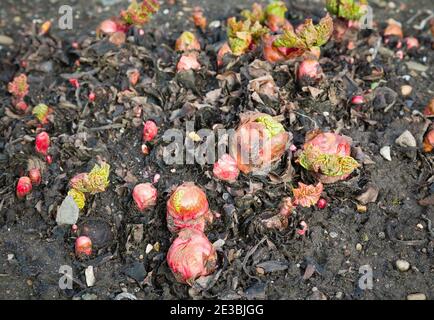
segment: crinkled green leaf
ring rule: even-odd
[[[277,16],[284,19],[287,8],[284,2],[282,1],[274,1],[267,6],[265,10],[266,15],[272,15]]]
[[[275,120],[271,116],[267,115],[258,118],[254,121],[261,123],[266,127],[265,131],[269,137],[273,137],[278,134],[285,131],[285,130],[282,124]]]
[[[228,42],[231,49],[234,55],[240,55],[246,52],[250,46],[251,42],[255,42],[261,38],[261,36],[267,32],[267,29],[264,27],[257,21],[253,23],[249,20],[242,21],[238,21],[233,17],[228,19],[228,27],[227,31],[228,37]]]
[[[324,18],[322,18],[318,24],[314,25],[311,19],[306,19],[304,23],[301,27],[297,28],[296,31],[290,30],[286,30],[283,35],[278,38],[273,44],[274,46],[279,47],[294,48],[301,49],[307,51],[314,47],[318,47],[323,45],[327,42],[331,35],[333,31],[333,22],[331,17],[327,14]]]
[[[263,23],[265,19],[265,13],[263,10],[261,5],[257,3],[254,3],[252,6],[252,10],[243,10],[241,13],[242,16],[247,20],[249,20],[254,23],[256,22]]]
[[[363,6],[367,4],[366,0],[357,1],[351,0],[326,0],[326,5],[327,11],[341,18],[348,20],[359,20],[365,13]]]

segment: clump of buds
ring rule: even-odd
[[[193,11],[192,18],[195,26],[199,28],[204,32],[206,28],[207,24],[207,20],[205,16],[203,14],[203,10],[201,7],[197,6],[193,8]]]
[[[213,246],[207,238],[202,232],[192,228],[185,228],[179,232],[178,237],[173,242],[167,254],[167,262],[175,277],[180,282],[192,286],[196,279],[202,276],[206,276],[215,271],[217,262],[217,255]]]
[[[175,50],[178,51],[184,52],[191,51],[200,51],[201,47],[199,42],[194,34],[190,32],[186,31],[181,34],[181,35],[176,41],[175,46]]]
[[[280,159],[284,153],[292,138],[292,134],[286,132],[283,126],[271,116],[263,113],[253,112],[248,112],[240,115],[241,120],[238,128],[235,133],[230,145],[230,154],[236,160],[237,165],[241,172],[247,174],[251,172],[258,172],[269,167],[274,162]]]
[[[75,253],[78,258],[87,257],[91,255],[92,253],[92,242],[90,238],[86,236],[81,236],[76,239],[75,246]]]
[[[41,172],[39,168],[33,168],[29,170],[29,177],[31,181],[32,185],[34,185],[36,186],[40,184],[42,179],[41,176]]]
[[[298,159],[301,166],[310,171],[313,171],[315,176],[323,183],[333,183],[345,179],[359,166],[356,160],[350,156],[351,150],[350,144],[351,142],[349,138],[332,133],[323,133],[319,131],[315,131],[308,134],[301,154]]]
[[[224,154],[218,161],[214,163],[213,169],[213,173],[216,178],[222,180],[230,182],[235,182],[238,177],[239,173],[239,170],[237,166],[237,162],[228,154]]]
[[[181,57],[177,65],[177,72],[179,72],[191,70],[198,70],[202,67],[201,66],[198,60],[198,53],[194,51],[186,53],[184,53]]]
[[[52,113],[52,109],[50,108],[45,104],[41,104],[43,103],[39,104],[33,108],[32,113],[39,121],[43,126],[49,122],[48,116]]]
[[[153,206],[155,206],[157,199],[157,191],[155,187],[150,183],[143,183],[139,184],[134,187],[132,195],[136,205],[138,209],[142,212],[147,209]]]
[[[68,194],[72,196],[77,205],[80,209],[84,208],[85,204],[85,193],[95,194],[105,191],[109,184],[109,179],[110,165],[105,162],[101,161],[101,163],[95,165],[89,173],[80,173],[76,175],[70,180],[69,184],[71,188]]]
[[[32,183],[30,178],[26,176],[19,178],[16,188],[16,194],[19,199],[23,198],[32,191]]]
[[[8,84],[8,92],[11,93],[13,97],[12,102],[16,109],[24,112],[27,111],[28,107],[24,100],[25,96],[28,94],[29,90],[29,86],[27,82],[27,76],[24,74],[20,74],[13,79],[13,81]]]
[[[319,201],[321,194],[323,190],[323,185],[320,181],[316,186],[312,185],[307,185],[303,183],[299,182],[298,187],[293,189],[294,199],[294,205],[299,205],[303,207],[310,207],[315,205]]]
[[[342,41],[348,29],[353,28],[358,29],[359,27],[358,21],[359,21],[361,17],[365,15],[367,11],[367,1],[365,0],[358,1],[350,0],[326,0],[326,8],[329,13],[336,16],[336,18],[334,21],[334,27],[335,25],[333,36],[335,40],[339,42]]]
[[[116,45],[120,45],[124,43],[126,38],[125,34],[132,26],[141,27],[148,22],[153,15],[159,10],[159,4],[157,0],[145,0],[139,5],[136,0],[133,0],[127,10],[122,10],[119,16],[117,17],[105,20],[97,27],[97,35],[102,34],[110,35],[109,41]]]
[[[227,27],[228,43],[233,55],[240,56],[251,50],[255,48],[257,44],[260,40],[262,36],[268,32],[267,28],[262,26],[259,21],[252,22],[251,20],[237,21],[235,17],[230,17],[227,22],[228,28]]]
[[[38,134],[37,135],[35,141],[35,151],[39,153],[46,156],[50,145],[50,138],[48,134],[45,131]]]
[[[205,229],[207,224],[212,222],[213,216],[210,210],[206,195],[201,188],[197,187],[193,182],[186,182],[179,186],[178,186],[172,194],[167,202],[167,216],[166,214],[168,228],[171,232],[175,233],[184,228],[193,228],[203,232]]]
[[[158,128],[155,122],[151,120],[147,120],[144,125],[142,137],[143,137],[143,141],[148,142],[152,141],[154,139],[158,132]]]

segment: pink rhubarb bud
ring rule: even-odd
[[[145,142],[149,142],[153,140],[157,134],[158,130],[158,128],[155,122],[150,120],[149,120],[145,122],[143,130],[143,139]]]
[[[322,79],[323,75],[322,69],[318,61],[313,59],[307,59],[303,61],[302,61],[298,67],[297,72],[297,78],[300,84],[305,85],[314,84],[318,82],[318,81]]]
[[[232,51],[228,43],[226,41],[220,48],[218,51],[217,56],[217,65],[218,67],[222,67],[224,62],[223,61],[224,56],[227,54],[232,54]]]
[[[200,28],[203,31],[205,31],[207,24],[207,20],[205,16],[203,14],[203,10],[202,8],[197,6],[193,10],[192,18],[195,26]]]
[[[218,179],[230,182],[235,182],[239,174],[239,169],[238,169],[236,161],[228,154],[224,154],[215,164],[214,162],[213,172],[214,176]]]
[[[76,256],[80,258],[80,257],[89,256],[92,254],[92,242],[90,238],[86,236],[81,236],[77,238],[75,244],[75,252]]]
[[[179,186],[178,186],[172,194],[167,202],[167,212],[166,216],[168,228],[171,232],[175,233],[184,228],[190,227],[199,230],[203,232],[207,224],[212,222],[213,218],[212,214],[209,209],[208,201],[206,195],[203,190],[195,185],[191,182],[186,182]]]
[[[8,89],[9,93],[11,93],[17,101],[20,101],[28,94],[29,90],[29,86],[27,82],[27,76],[24,74],[19,74],[21,75],[15,77],[12,82],[11,81],[8,85]]]
[[[50,139],[49,135],[45,132],[41,132],[36,136],[35,143],[35,148],[38,153],[45,155],[47,155],[47,152],[50,145]]]
[[[417,38],[413,37],[406,37],[404,40],[408,50],[415,48],[415,49],[419,48],[419,42]]]
[[[16,188],[16,194],[19,199],[23,198],[32,191],[32,183],[29,177],[25,176],[20,178],[19,179]]]
[[[316,204],[320,198],[320,196],[323,190],[323,186],[321,182],[319,182],[316,186],[312,185],[307,185],[303,183],[299,182],[298,184],[298,188],[294,188],[293,190],[294,198],[294,203],[295,205],[299,205],[303,207],[310,207]]]
[[[423,141],[423,149],[425,153],[431,152],[434,148],[434,129],[430,130],[425,134]]]
[[[280,205],[280,212],[279,210],[280,215],[287,217],[291,214],[294,209],[294,205],[292,200],[291,197],[285,197],[282,201]]]
[[[173,242],[167,254],[167,262],[175,277],[178,282],[184,283],[192,285],[197,278],[208,275],[215,271],[217,260],[217,255],[214,248],[203,232],[189,228],[181,230],[178,236]]]
[[[24,100],[21,100],[17,102],[16,101],[15,108],[20,111],[25,112],[28,110],[28,106]]]
[[[230,154],[236,160],[239,170],[245,174],[260,171],[268,168],[275,162],[281,158],[288,146],[292,135],[284,129],[283,125],[268,114],[253,112],[248,112],[240,115],[240,125],[237,129],[230,145]]]
[[[150,183],[143,183],[136,185],[133,190],[133,198],[138,209],[142,212],[147,209],[153,206],[155,206],[157,199],[157,189]]]
[[[31,181],[32,185],[39,185],[41,182],[41,173],[39,168],[33,168],[29,170],[29,177]]]
[[[198,60],[198,56],[197,52],[188,52],[190,53],[183,54],[180,59],[177,65],[177,72],[179,72],[191,70],[198,70],[202,67],[201,66]]]
[[[300,228],[296,230],[297,234],[301,235],[299,236],[304,236],[308,230],[308,226],[306,222],[305,221],[301,221],[299,225],[300,227]]]
[[[116,32],[121,31],[119,27],[119,23],[111,19],[107,19],[102,22],[101,23],[97,29],[97,34],[101,32],[105,34],[110,35]]]

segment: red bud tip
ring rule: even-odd
[[[52,157],[49,155],[47,155],[46,158],[46,162],[49,164],[53,163],[52,162]]]
[[[90,238],[86,236],[80,236],[80,237],[76,239],[75,246],[75,253],[77,257],[90,256],[92,253],[92,242]]]
[[[78,231],[78,227],[75,223],[74,225],[72,225],[71,229],[73,233],[76,233]]]
[[[357,105],[364,104],[365,102],[365,101],[364,97],[360,95],[357,95],[352,97],[351,102],[353,105]]]
[[[50,145],[50,139],[49,135],[45,132],[41,132],[36,136],[35,143],[35,148],[38,153],[45,155],[47,155],[47,152]]]
[[[69,79],[70,84],[74,87],[77,88],[80,86],[79,83],[78,79],[74,78],[70,78],[72,79]]]
[[[18,198],[23,198],[32,191],[32,183],[29,177],[25,176],[20,178],[19,178],[16,189],[16,194]]]
[[[153,179],[153,184],[159,183],[158,182],[160,179],[160,174],[155,174],[154,178]]]
[[[157,191],[155,187],[150,183],[143,183],[135,186],[133,190],[133,198],[138,209],[142,212],[146,209],[155,205],[157,200]]]
[[[158,128],[154,121],[149,120],[145,122],[143,132],[143,140],[146,142],[152,141],[157,134],[158,130]]]
[[[39,185],[41,182],[41,173],[39,168],[33,168],[29,170],[29,177],[31,181],[32,185]]]
[[[173,242],[167,254],[167,262],[175,277],[180,282],[192,285],[197,278],[211,274],[216,269],[217,255],[214,248],[203,232],[190,228],[186,228],[181,231],[178,236]]]
[[[230,182],[234,182],[238,178],[239,172],[239,170],[237,166],[237,162],[228,154],[224,154],[215,164],[214,162],[213,172],[214,176],[218,179]]]
[[[96,97],[95,93],[94,92],[90,92],[88,96],[88,99],[90,103],[94,102]]]
[[[28,105],[22,100],[18,102],[17,102],[15,106],[16,109],[22,111],[22,112],[26,112],[28,109]]]
[[[326,208],[327,204],[327,202],[324,198],[320,198],[317,203],[317,207],[320,209],[322,209]]]

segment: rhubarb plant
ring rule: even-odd
[[[351,0],[326,0],[326,8],[328,12],[338,17],[338,18],[342,18],[348,21],[357,21],[365,14],[365,10],[363,6],[367,4],[366,0],[357,1]]]
[[[27,82],[27,76],[24,74],[20,74],[13,79],[13,81],[8,84],[8,92],[12,94],[13,97],[12,102],[15,108],[23,112],[27,111],[28,107],[24,100],[25,96],[28,94],[29,90],[29,86]]]
[[[311,19],[306,19],[303,24],[297,27],[296,30],[285,30],[283,34],[274,41],[273,46],[277,48],[287,48],[296,50],[293,55],[296,54],[301,55],[306,52],[312,52],[316,56],[320,46],[324,45],[329,39],[333,31],[333,20],[328,14],[316,25],[314,25]]]
[[[52,111],[51,107],[50,109],[46,104],[41,104],[43,103],[39,104],[32,109],[32,113],[39,121],[42,125],[46,124],[49,122],[48,117],[49,115]]]
[[[249,112],[241,115],[241,122],[230,144],[230,154],[235,160],[240,171],[246,174],[251,172],[255,173],[259,173],[264,169],[268,168],[272,163],[280,159],[286,150],[292,136],[289,132],[286,132],[282,124],[267,114],[255,112]]]
[[[240,56],[250,50],[256,45],[263,35],[268,32],[267,28],[263,27],[258,21],[252,22],[251,20],[237,21],[236,17],[232,17],[227,20],[228,27],[227,31],[228,39],[228,43],[232,52],[236,56]]]
[[[350,142],[347,138],[333,133],[313,133],[303,146],[303,151],[298,159],[299,164],[306,169],[313,172],[322,183],[332,183],[344,179],[350,175],[359,165],[356,160],[350,156],[351,151]]]
[[[80,173],[75,176],[71,179],[69,184],[71,188],[68,193],[68,194],[72,196],[77,205],[80,209],[84,208],[86,199],[85,193],[94,194],[99,193],[105,191],[109,184],[109,179],[110,165],[104,162],[100,164],[96,164],[93,168],[89,173]]]

